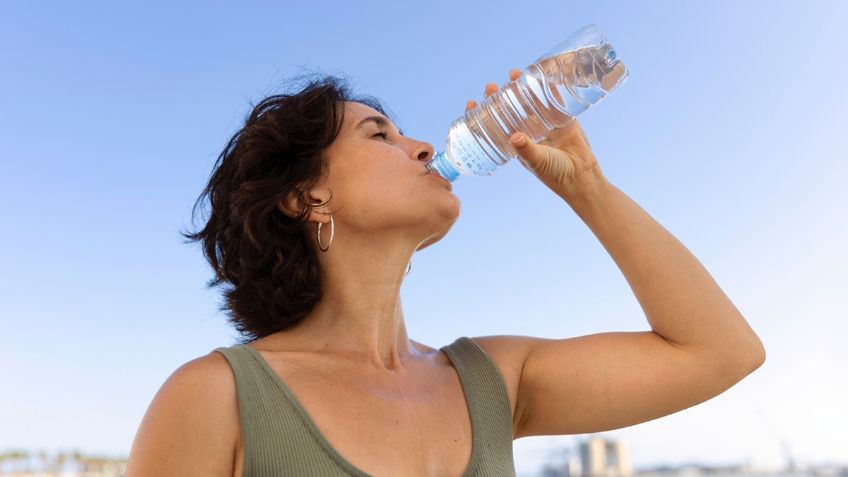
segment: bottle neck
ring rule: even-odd
[[[446,152],[443,151],[436,154],[431,161],[426,164],[427,169],[431,172],[440,176],[451,182],[455,181],[460,176],[459,172],[448,159]]]

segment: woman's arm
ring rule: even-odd
[[[673,346],[704,358],[734,362],[764,362],[765,350],[760,340],[741,314],[698,260],[686,247],[622,191],[606,180],[600,169],[596,169],[579,184],[579,189],[561,195],[599,240],[621,270],[645,313],[652,330]]]
[[[225,358],[216,351],[188,362],[175,371],[162,386],[149,406],[134,440],[125,475],[126,477],[211,476],[229,477],[233,475],[237,437],[240,431],[234,378]]]
[[[559,193],[591,229],[622,271],[645,312],[652,331],[602,333],[566,339],[547,339],[519,336],[496,336],[474,338],[490,354],[504,374],[513,409],[514,437],[589,433],[621,428],[665,416],[705,401],[723,392],[759,367],[765,360],[764,346],[744,318],[700,263],[682,244],[624,193],[605,179],[597,167],[571,184],[568,191]]]
[[[748,323],[696,258],[680,242],[617,187],[607,181],[578,121],[573,119],[536,145],[519,132],[511,137],[521,163],[545,185],[566,201],[597,237],[623,273],[645,313],[652,331],[602,333],[567,339],[547,339],[519,336],[498,336],[474,338],[493,357],[504,376],[513,413],[514,436],[577,434],[617,429],[671,414],[716,396],[758,368],[765,360],[765,348]],[[483,93],[488,96],[498,90],[497,85],[489,83]],[[511,70],[509,79],[516,79],[521,70]]]

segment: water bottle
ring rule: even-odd
[[[541,141],[554,129],[566,125],[572,118],[599,102],[610,92],[622,84],[629,76],[627,69],[596,25],[586,25],[528,66],[519,78],[508,83],[451,124],[444,151],[438,153],[426,165],[429,171],[453,182],[461,175],[491,175],[495,169],[518,155],[508,139],[516,132],[526,133],[534,143]]]

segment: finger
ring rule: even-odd
[[[492,94],[498,91],[499,87],[494,83],[487,83],[487,84],[484,90],[484,96],[487,97]]]
[[[533,143],[527,135],[519,132],[510,136],[510,142],[513,146],[517,156],[529,165],[533,166],[532,169],[536,169],[536,165],[544,161],[550,152],[550,148]]]
[[[473,109],[475,106],[476,108],[476,102],[473,100],[468,100],[466,104],[466,111]]]
[[[509,73],[509,75],[510,81],[514,81],[517,79],[521,76],[521,70],[519,69],[511,69]]]
[[[514,148],[517,158],[525,168],[541,179],[541,178],[537,172],[537,166],[539,162],[540,153],[539,146],[531,142],[527,136],[522,133],[515,133],[510,137],[510,141]]]

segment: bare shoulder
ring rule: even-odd
[[[518,396],[520,380],[527,355],[533,345],[546,340],[541,338],[513,335],[495,335],[489,336],[470,337],[477,344],[490,356],[502,375],[506,386],[513,420],[513,434],[516,439],[522,411]]]
[[[168,377],[154,397],[143,418],[132,445],[125,477],[158,476],[233,476],[236,448],[240,431],[235,383],[231,369],[223,355],[214,351],[183,364]]]

